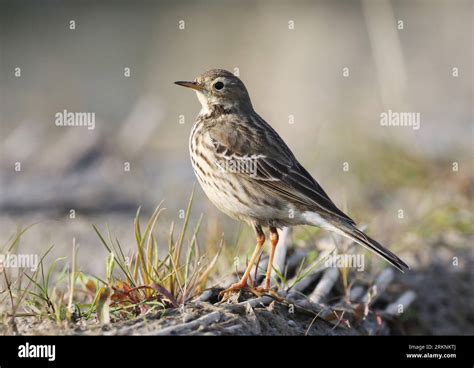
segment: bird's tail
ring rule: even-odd
[[[358,229],[355,225],[349,223],[337,221],[331,224],[332,230],[348,238],[370,250],[374,252],[387,261],[402,272],[409,269],[408,265],[392,252],[373,239],[368,236],[362,231]]]
[[[333,218],[323,217],[314,212],[307,212],[305,217],[308,223],[336,233],[346,237],[368,249],[376,253],[381,257],[403,272],[409,269],[408,265],[381,244],[368,236],[362,231],[357,228],[354,223],[350,223],[339,218]]]

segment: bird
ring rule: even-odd
[[[239,282],[231,285],[225,292],[232,293],[248,288],[248,281],[252,268],[257,262],[262,253],[265,241],[264,229],[268,228],[270,235],[269,259],[265,279],[260,291],[270,291],[272,266],[279,237],[278,230],[288,226],[303,225],[315,226],[339,234],[376,253],[402,272],[409,269],[408,265],[392,252],[360,230],[352,219],[338,208],[319,184],[301,164],[281,137],[254,109],[247,89],[239,77],[224,69],[211,69],[199,75],[192,81],[175,81],[176,85],[186,87],[195,91],[201,106],[189,138],[189,149],[192,166],[198,181],[210,201],[220,210],[234,219],[246,222],[255,229],[256,241],[255,249]]]

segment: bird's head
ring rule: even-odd
[[[222,69],[212,69],[200,75],[193,81],[177,81],[175,84],[196,90],[198,98],[202,105],[203,111],[210,111],[213,105],[220,105],[227,109],[234,110],[240,110],[251,109],[252,107],[249,95],[245,86],[240,79],[230,72]]]

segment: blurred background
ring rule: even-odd
[[[148,214],[163,199],[166,207],[164,229],[181,220],[195,181],[188,154],[188,137],[200,106],[195,94],[172,84],[176,80],[191,80],[209,68],[223,68],[238,73],[249,90],[255,110],[275,128],[335,202],[360,224],[367,224],[369,233],[398,252],[415,268],[432,267],[435,258],[446,264],[456,255],[469,271],[466,281],[472,284],[473,226],[473,141],[472,50],[473,40],[472,1],[202,1],[41,1],[5,1],[1,3],[1,33],[0,244],[5,244],[20,229],[35,223],[22,237],[22,251],[40,253],[54,243],[53,255],[63,256],[71,253],[73,236],[80,245],[78,263],[83,271],[103,273],[105,253],[90,225],[109,226],[114,235],[125,245],[133,239],[133,218],[139,205]],[[250,249],[248,243],[253,241],[246,226],[230,220],[216,211],[197,186],[192,218],[203,214],[202,244],[215,243],[222,232],[233,255]],[[95,112],[95,129],[55,126],[56,112]],[[381,126],[381,113],[389,111],[420,113],[420,128]],[[466,304],[474,310],[472,292]]]

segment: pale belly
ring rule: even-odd
[[[233,187],[228,184],[228,180],[225,176],[217,177],[211,182],[201,177],[197,171],[198,169],[194,168],[196,176],[203,190],[211,202],[221,211],[234,219],[244,221],[251,224],[258,224],[262,226],[275,226],[279,227],[300,224],[302,223],[300,213],[297,209],[269,193],[262,193],[258,196],[245,194],[255,192],[250,188],[251,183],[245,182],[233,181]]]

